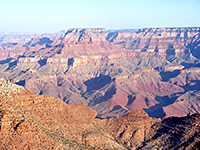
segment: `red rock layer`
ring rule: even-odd
[[[82,104],[74,105],[65,104],[62,100],[53,98],[53,97],[44,95],[40,96],[26,90],[22,87],[13,84],[1,79],[0,82],[0,148],[3,149],[92,149],[119,149],[156,148],[160,147],[164,149],[178,148],[185,149],[197,148],[199,141],[199,137],[200,117],[198,113],[189,117],[178,118],[176,117],[168,118],[162,121],[159,119],[149,117],[142,109],[138,109],[123,116],[109,119],[101,119],[97,117],[97,113],[90,108]]]
[[[121,32],[108,32],[103,29],[70,29],[65,33],[49,34],[45,34],[31,40],[24,44],[8,44],[0,48],[0,54],[1,58],[0,65],[0,77],[6,78],[15,83],[22,85],[26,88],[38,94],[46,94],[62,99],[67,103],[73,104],[82,103],[92,107],[103,117],[108,117],[122,115],[138,108],[142,108],[151,116],[160,118],[164,118],[168,116],[183,116],[200,112],[199,91],[198,85],[200,78],[198,69],[200,65],[199,27],[194,28],[159,28],[141,29],[136,32],[129,33]]]

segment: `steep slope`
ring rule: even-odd
[[[156,130],[156,134],[149,140],[145,141],[143,146],[142,146],[137,149],[147,149],[151,148],[158,149],[173,149],[171,150],[180,149],[199,149],[200,143],[200,134],[199,130],[200,116],[199,114],[193,114],[192,116],[179,118],[175,117],[172,117],[165,119],[161,122],[152,127],[154,128],[152,129]]]
[[[100,119],[95,111],[88,107],[82,104],[74,105],[65,104],[61,99],[56,99],[50,96],[41,95],[37,95],[24,89],[23,87],[13,84],[0,78],[0,148],[3,149],[121,149],[129,149],[154,148],[158,147],[175,149],[179,148],[184,149],[197,148],[200,141],[199,134],[200,130],[200,117],[198,113],[189,117],[177,118],[168,118],[162,121],[159,119],[149,117],[142,109],[138,109],[123,116],[109,119]]]
[[[72,148],[75,146],[81,147],[76,142],[70,141],[65,140],[62,134],[67,134],[70,129],[65,128],[63,131],[62,123],[67,122],[76,118],[75,120],[87,119],[95,117],[97,115],[95,111],[85,108],[89,110],[84,111],[84,105],[82,108],[85,115],[81,117],[76,109],[80,109],[80,106],[75,106],[75,107],[67,105],[60,100],[47,96],[39,96],[25,90],[21,87],[10,83],[4,80],[0,80],[0,89],[1,93],[0,97],[1,103],[1,133],[0,131],[1,137],[1,149],[38,149],[58,149],[56,148],[65,149]],[[73,110],[77,111],[76,115],[71,114]],[[56,132],[56,134],[53,133]]]

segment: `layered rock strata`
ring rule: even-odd
[[[66,103],[71,104],[82,103],[91,107],[97,111],[101,117],[110,117],[124,114],[138,108],[143,108],[151,117],[164,118],[170,116],[182,116],[194,114],[200,111],[199,91],[200,89],[198,85],[200,80],[199,71],[200,63],[199,26],[192,28],[158,28],[140,29],[134,32],[108,32],[104,29],[70,29],[64,34],[63,32],[52,35],[45,34],[32,39],[25,44],[9,44],[5,45],[0,48],[0,76],[20,85],[33,92],[39,94],[46,94],[63,99]]]

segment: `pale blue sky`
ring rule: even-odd
[[[0,32],[36,32],[40,33],[49,32],[56,32],[61,30],[75,27],[76,28],[92,28],[103,27],[107,29],[123,29],[127,28],[130,29],[148,27],[179,27],[196,26],[200,26],[200,0],[0,0]]]

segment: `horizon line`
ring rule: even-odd
[[[16,33],[21,34],[19,33],[24,34],[38,34],[53,33],[62,32],[67,31],[73,29],[105,29],[106,31],[113,30],[133,30],[148,29],[157,29],[161,28],[160,29],[164,28],[162,29],[167,28],[165,29],[169,28],[167,29],[180,28],[200,28],[200,24],[199,26],[167,26],[163,27],[163,26],[161,27],[162,26],[158,27],[147,27],[131,28],[113,28],[97,27],[82,27],[78,28],[80,27],[74,27],[76,28],[71,27],[65,30],[66,29],[62,29],[58,31],[41,32],[25,31],[10,31],[8,32],[0,31],[0,33],[9,34],[14,34]]]

